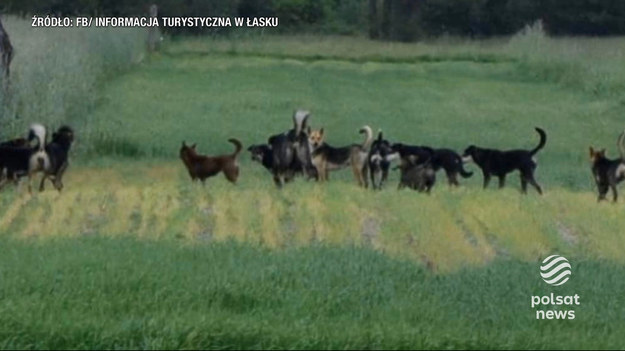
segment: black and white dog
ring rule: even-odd
[[[18,184],[18,178],[28,176],[28,186],[29,192],[32,192],[31,181],[33,175],[38,172],[44,170],[50,166],[50,162],[47,153],[45,152],[46,130],[41,124],[32,124],[29,130],[27,141],[29,144],[25,146],[15,146],[9,142],[0,147],[0,173],[7,175],[0,180],[0,189],[5,186],[7,182],[12,181]],[[37,143],[33,146],[28,145],[33,142]]]
[[[371,182],[373,189],[381,189],[385,181],[387,180],[391,162],[398,157],[398,153],[392,150],[391,144],[388,140],[384,139],[382,131],[379,131],[377,137],[373,142],[369,153],[367,159]]]

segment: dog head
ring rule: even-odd
[[[263,145],[253,145],[249,146],[247,150],[250,152],[252,160],[258,162],[263,162],[263,159],[267,153],[271,152],[271,150],[269,146],[265,144],[261,144]]]
[[[187,161],[192,157],[197,155],[196,148],[197,144],[193,143],[195,144],[188,146],[185,141],[183,141],[179,152],[179,155],[182,160],[186,162]]]
[[[402,143],[393,143],[390,147],[393,152],[402,153],[405,147],[406,146]]]
[[[594,164],[595,163],[602,159],[606,159],[606,150],[605,148],[600,150],[596,149],[594,149],[591,145],[589,148],[589,152],[590,162]]]
[[[307,132],[308,138],[308,142],[313,151],[314,150],[321,146],[323,144],[325,135],[324,132],[324,128],[322,128],[318,130],[313,130],[312,131],[310,127],[308,127]]]
[[[463,154],[462,157],[462,161],[465,162],[476,162],[474,161],[480,158],[481,151],[480,148],[479,148],[474,145],[471,145],[465,149]]]
[[[74,140],[74,133],[71,127],[65,125],[60,127],[57,131],[53,133],[52,140],[54,142],[58,143],[71,144]]]

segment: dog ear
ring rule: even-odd
[[[311,132],[311,128],[309,125],[306,130],[307,130],[307,134],[309,134],[310,136]]]
[[[383,135],[381,129],[378,134],[378,138],[377,138],[380,143],[383,139]]]
[[[182,141],[182,145],[180,146],[184,147],[187,147],[186,142],[184,141]]]
[[[194,151],[196,149],[197,143],[193,143],[195,144],[191,145],[191,147]]]
[[[595,153],[595,151],[593,147],[591,146],[589,146],[589,155],[592,159],[594,157]]]
[[[605,157],[606,153],[606,149],[604,148],[602,149],[601,149],[599,153],[601,156]]]
[[[319,132],[322,137],[324,134],[324,128],[322,127]]]

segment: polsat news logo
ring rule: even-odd
[[[569,308],[575,305],[580,305],[578,294],[565,296],[555,295],[552,292],[550,295],[542,296],[531,296],[531,308],[537,308],[542,307],[542,309],[536,309],[536,319],[545,319],[549,320],[558,319],[575,319],[575,311]],[[544,282],[552,286],[560,286],[566,283],[571,278],[571,266],[569,262],[565,257],[558,255],[551,255],[543,260],[540,269],[540,275]]]
[[[540,267],[540,274],[544,281],[549,284],[553,286],[558,286],[562,285],[568,281],[571,275],[571,266],[566,258],[562,256],[556,255],[551,255],[542,261],[542,265]]]

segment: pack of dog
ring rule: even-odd
[[[608,159],[606,156],[606,149],[596,150],[591,146],[589,148],[591,166],[591,170],[598,190],[598,201],[604,200],[609,190],[611,189],[613,194],[613,201],[616,202],[618,198],[617,185],[625,179],[625,131],[619,135],[617,142],[617,147],[619,151],[619,158],[615,159]]]
[[[44,183],[46,179],[50,179],[58,190],[62,190],[62,176],[67,168],[69,152],[73,139],[73,130],[67,126],[62,126],[54,135],[51,143],[46,143],[46,128],[40,124],[32,124],[27,138],[18,138],[0,144],[0,172],[3,176],[0,181],[0,188],[4,187],[8,182],[12,181],[17,185],[21,177],[28,177],[28,190],[32,193],[32,177],[38,173],[44,173],[39,187],[40,191],[44,191]],[[35,141],[35,146],[29,145]]]

